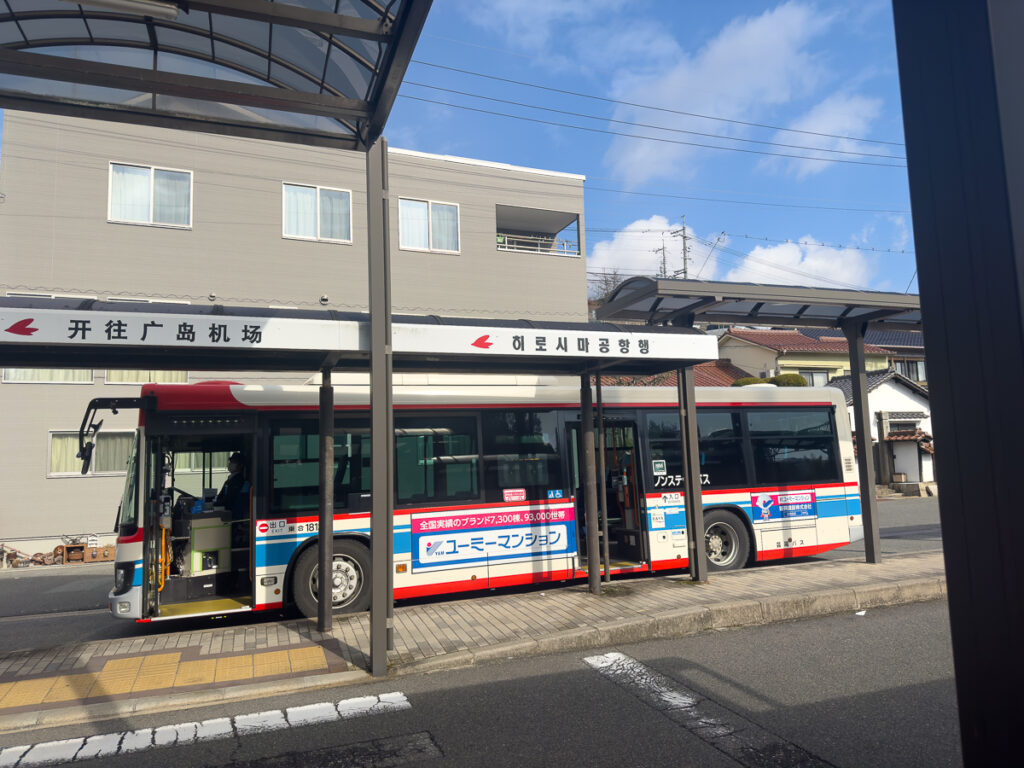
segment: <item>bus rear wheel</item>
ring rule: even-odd
[[[367,610],[370,602],[370,577],[369,554],[365,546],[353,541],[341,539],[333,541],[333,555],[330,585],[332,592],[332,613],[352,613]],[[294,602],[305,617],[313,619],[318,618],[318,598],[320,587],[318,545],[314,544],[306,549],[299,557],[296,563],[292,587]]]
[[[710,511],[704,516],[705,532],[705,544],[709,571],[724,571],[742,568],[746,564],[750,549],[749,538],[745,527],[735,515],[727,511],[719,509]]]

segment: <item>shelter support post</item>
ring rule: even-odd
[[[678,369],[677,382],[680,422],[681,427],[680,434],[683,467],[686,523],[688,543],[689,569],[692,581],[705,583],[708,579],[707,553],[704,538],[704,520],[701,493],[700,458],[699,454],[693,365]]]
[[[390,272],[388,233],[387,142],[381,137],[367,152],[367,201],[370,332],[370,383],[372,479],[371,555],[370,672],[375,678],[387,674],[387,649],[393,646],[393,475],[394,437],[392,407],[392,362]]]
[[[1020,556],[1024,519],[1016,502],[1020,492],[1020,437],[1024,430],[1024,408],[1020,408],[1020,387],[1024,377],[1024,97],[1020,76],[1024,68],[1024,3],[995,0],[986,2],[896,0],[893,4],[915,242],[939,486],[939,505],[964,765],[969,766],[1005,765],[1018,752],[1021,716],[1019,701],[1024,665],[1020,645],[1024,632],[1024,559]]]
[[[602,541],[601,545],[604,574],[603,581],[610,582],[610,552],[607,505],[606,470],[606,441],[601,378],[599,373],[596,377],[597,434],[597,475],[598,479],[597,487]]]
[[[582,469],[582,480],[584,500],[589,591],[594,594],[601,594],[600,554],[598,535],[597,504],[594,439],[594,424],[593,401],[590,382],[590,373],[581,374],[581,428],[580,432]]]
[[[325,365],[321,372],[322,379],[319,391],[319,471],[318,578],[318,615],[317,630],[322,633],[330,632],[332,627],[333,563],[334,453],[334,400],[330,366]]]
[[[872,441],[870,427],[871,415],[869,410],[864,345],[865,324],[858,321],[843,323],[842,328],[848,343],[851,367],[854,413],[854,429],[857,440],[857,453],[862,519],[863,523],[866,561],[870,563],[881,563],[880,535],[878,521]]]

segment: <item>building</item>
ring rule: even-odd
[[[884,348],[889,352],[889,367],[912,381],[926,385],[927,379],[923,333],[915,330],[868,329],[865,334],[865,343]],[[835,331],[831,329],[803,328],[800,332],[815,339],[835,336]]]
[[[366,160],[360,153],[5,110],[0,157],[0,289],[5,295],[62,296],[129,302],[204,303],[365,311],[367,307]],[[393,311],[397,314],[432,314],[574,322],[587,320],[582,176],[391,148],[389,152],[390,236]],[[75,458],[78,426],[91,397],[135,395],[141,382],[228,379],[270,383],[303,382],[314,372],[290,374],[4,368],[0,380],[0,467],[6,492],[0,503],[0,541],[23,542],[34,537],[107,533],[112,530],[135,413],[107,417],[91,471],[83,478]]]
[[[803,376],[809,386],[824,386],[832,378],[849,374],[850,369],[848,345],[846,339],[832,331],[832,335],[813,338],[798,330],[760,330],[731,328],[720,335],[719,344],[720,356],[731,360],[734,365],[755,375],[764,378],[782,374],[795,373]],[[888,369],[889,353],[885,349],[866,343],[864,350],[867,371]]]
[[[934,446],[931,434],[930,408],[928,390],[891,368],[867,373],[868,404],[871,415],[871,439],[876,460],[876,478],[881,485],[933,483],[936,479],[934,464]],[[828,385],[841,389],[846,397],[851,423],[853,418],[853,394],[851,377],[846,376],[833,378]]]

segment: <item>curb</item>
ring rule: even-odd
[[[386,678],[375,679],[363,670],[311,675],[261,683],[235,685],[224,688],[76,706],[42,711],[0,716],[0,733],[97,722],[122,717],[192,709],[233,701],[248,700],[421,674],[428,674],[512,659],[627,644],[648,640],[683,637],[709,631],[756,626],[939,599],[946,597],[946,579],[930,577],[867,586],[839,588],[757,599],[729,601],[713,605],[671,610],[657,615],[623,619],[563,631],[533,640],[519,640],[473,649],[463,649],[390,668]]]

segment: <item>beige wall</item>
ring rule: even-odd
[[[358,311],[367,309],[365,156],[357,153],[9,111],[4,111],[0,171],[0,291],[118,297],[171,298],[205,304],[214,292],[218,303],[318,307],[321,295],[329,296],[329,308]],[[577,214],[582,228],[583,177],[396,151],[389,154],[390,173],[393,306],[395,312],[583,322],[587,317],[584,258],[497,251],[495,206],[500,204]],[[0,540],[64,534],[101,533],[111,530],[125,477],[47,477],[50,431],[76,431],[90,398],[138,393],[138,386],[104,384],[104,371],[96,370],[92,385],[0,384]],[[107,223],[109,162],[162,166],[193,172],[193,215],[190,229]],[[353,244],[309,242],[282,238],[282,181],[352,190]],[[460,205],[461,253],[453,255],[399,250],[397,198],[406,196]],[[226,379],[262,383],[302,383],[312,372],[291,374],[193,373],[189,380]],[[104,430],[135,428],[137,414],[105,415]]]

